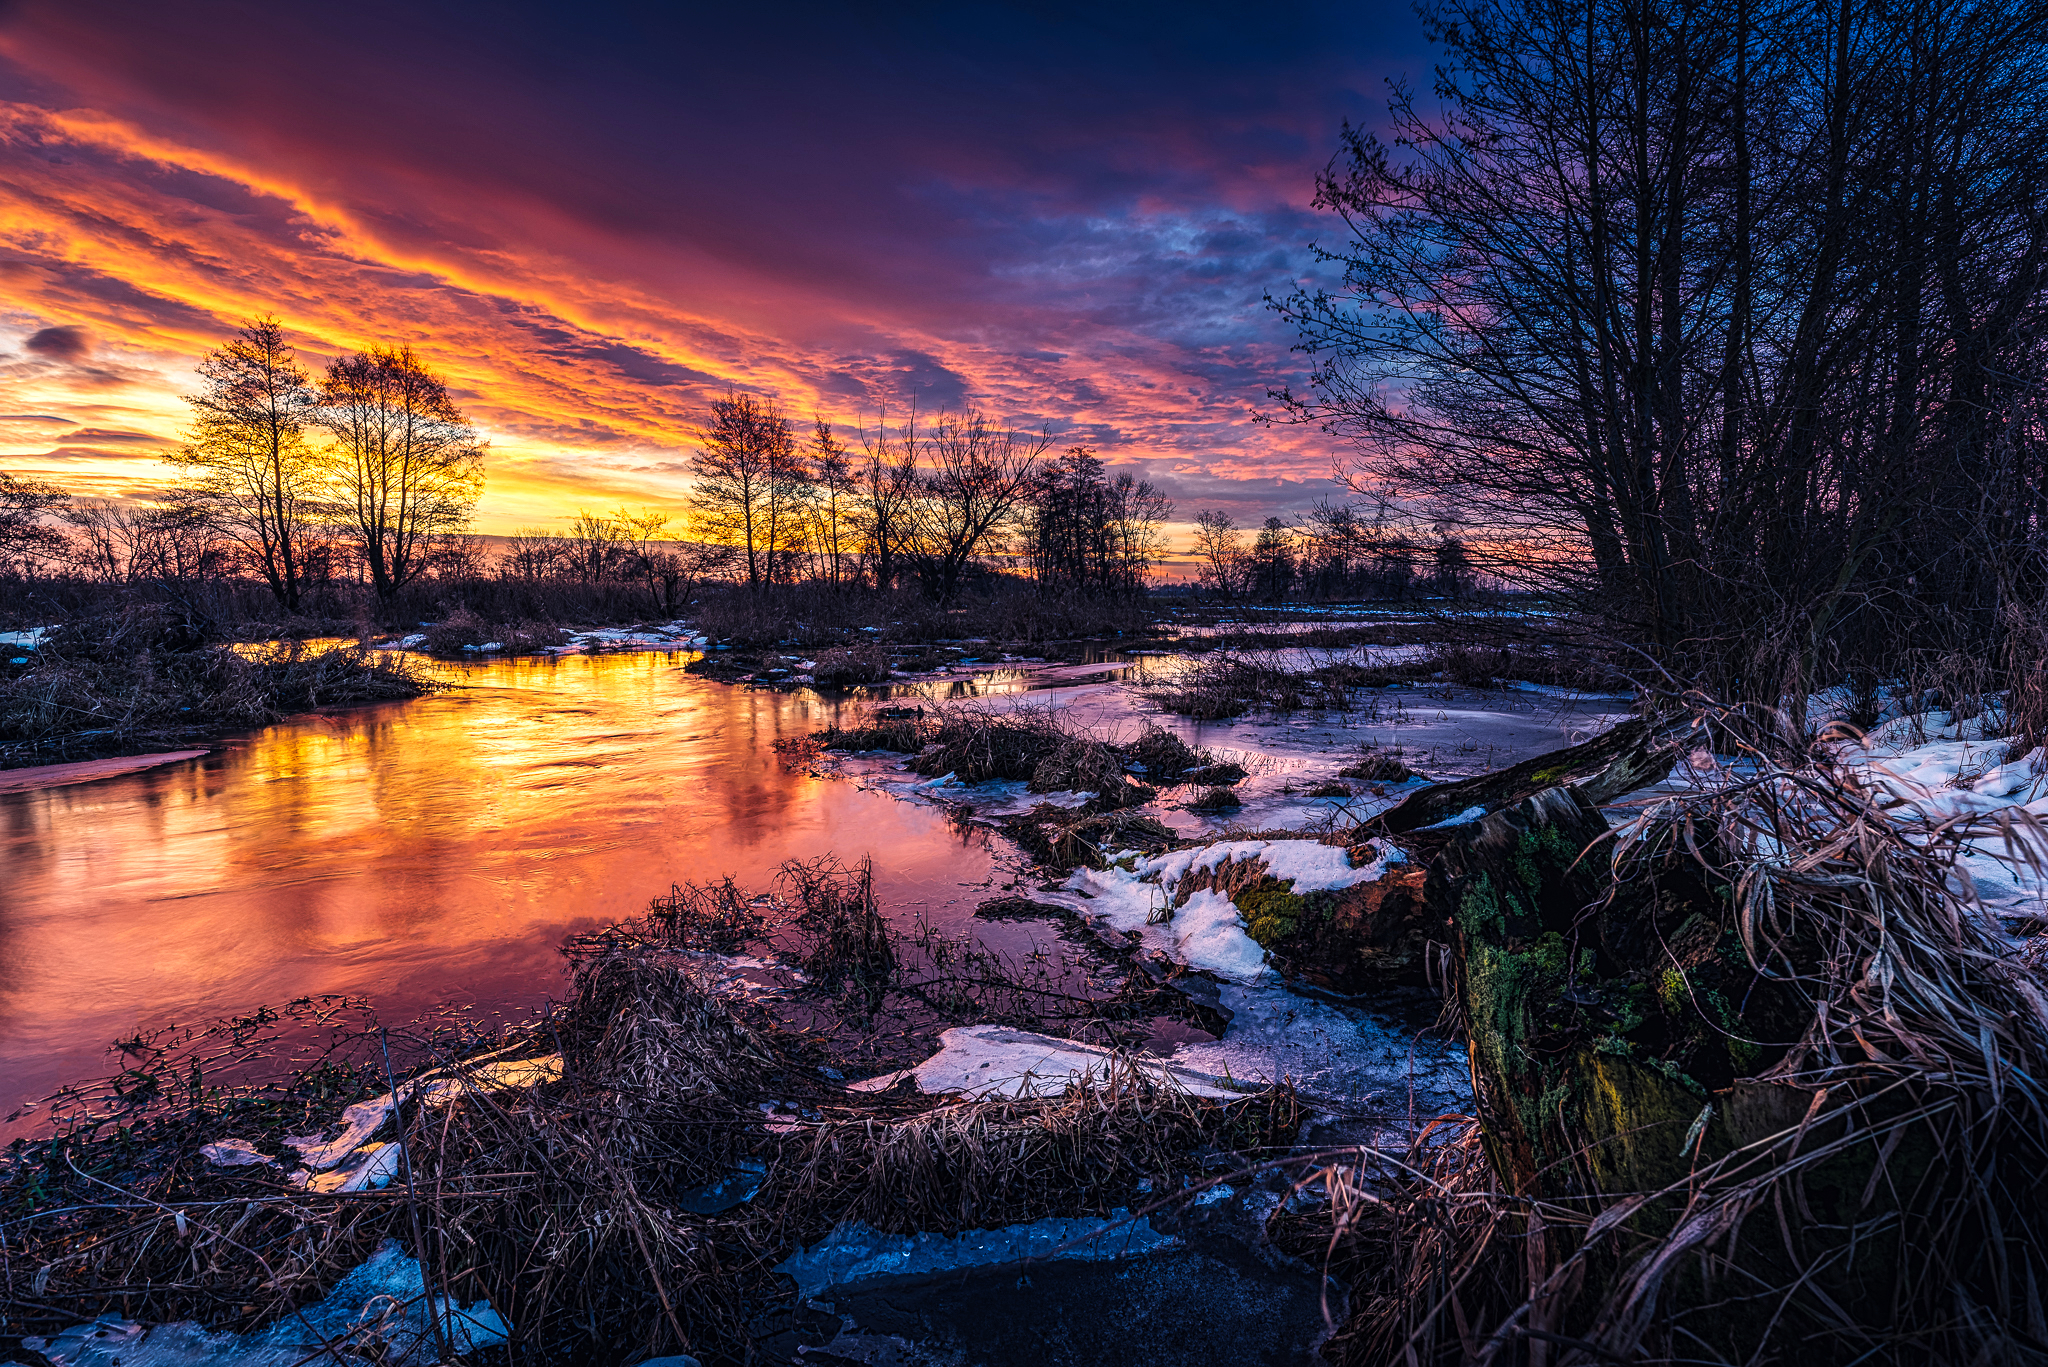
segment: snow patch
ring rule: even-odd
[[[986,1025],[948,1029],[940,1035],[940,1052],[915,1067],[848,1085],[850,1091],[883,1091],[910,1077],[927,1094],[961,1093],[975,1099],[1058,1096],[1077,1083],[1100,1082],[1118,1065],[1143,1071],[1158,1081],[1200,1096],[1234,1100],[1250,1089],[1228,1085],[1227,1080],[1156,1060],[1115,1056],[1107,1049],[1003,1026]]]

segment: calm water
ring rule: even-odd
[[[806,693],[781,694],[708,684],[680,672],[688,656],[629,654],[494,663],[451,670],[462,687],[451,694],[298,719],[222,745],[206,758],[84,785],[0,796],[0,1114],[67,1081],[104,1072],[106,1044],[136,1032],[320,993],[364,993],[393,1021],[449,1000],[519,1007],[537,1003],[562,985],[556,946],[566,933],[635,914],[674,881],[731,875],[763,885],[782,861],[831,853],[849,862],[871,854],[886,906],[954,922],[984,896],[993,856],[983,836],[953,832],[940,812],[781,768],[770,743],[826,725],[839,705]]]

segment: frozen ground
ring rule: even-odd
[[[1232,813],[1208,814],[1182,810],[1197,789],[1168,786],[1148,809],[1179,832],[1194,837],[1231,828],[1262,830],[1310,829],[1362,819],[1403,798],[1412,788],[1386,784],[1345,799],[1308,797],[1307,791],[1357,760],[1366,744],[1399,751],[1408,766],[1434,780],[1487,772],[1588,739],[1631,715],[1628,697],[1534,686],[1487,690],[1440,685],[1359,691],[1359,705],[1346,711],[1259,712],[1221,721],[1198,721],[1161,711],[1145,693],[1147,683],[1164,681],[1181,662],[1174,659],[1117,665],[983,666],[986,672],[1003,671],[996,688],[979,693],[977,704],[995,710],[1045,708],[1065,725],[1113,743],[1131,741],[1148,725],[1158,726],[1250,773],[1236,789],[1244,806]],[[1022,783],[940,786],[902,770],[903,757],[877,754],[840,759],[840,771],[860,782],[914,800],[968,803],[987,816],[1025,811],[1040,796],[1025,794]],[[1409,647],[1362,647],[1355,651],[1280,652],[1305,656],[1301,664],[1399,656]]]
[[[1003,691],[982,692],[976,704],[995,711],[1044,708],[1066,726],[1114,743],[1132,740],[1148,725],[1160,726],[1250,774],[1237,788],[1244,806],[1223,816],[1185,811],[1195,787],[1167,787],[1145,809],[1195,839],[1235,831],[1312,831],[1350,824],[1398,801],[1420,784],[1353,784],[1350,798],[1311,798],[1308,791],[1358,760],[1365,745],[1399,749],[1409,765],[1435,779],[1486,771],[1587,739],[1628,716],[1628,699],[1553,689],[1476,690],[1447,686],[1362,690],[1358,707],[1198,722],[1161,711],[1145,691],[1182,665],[1172,659],[1020,668],[1004,663]],[[1342,849],[1309,841],[1235,841],[1096,871],[1077,870],[1062,887],[1034,895],[1076,912],[1103,931],[1136,934],[1143,948],[1214,975],[1233,1019],[1222,1040],[1178,1045],[1167,1063],[1188,1078],[1234,1087],[1289,1080],[1331,1115],[1352,1115],[1375,1140],[1389,1140],[1406,1123],[1467,1105],[1470,1083],[1462,1047],[1422,1027],[1411,1002],[1384,1012],[1324,1000],[1293,990],[1269,969],[1232,901],[1215,891],[1199,890],[1164,920],[1176,881],[1196,865],[1256,853],[1300,892],[1377,878],[1397,850],[1355,869]],[[948,775],[928,779],[906,771],[904,756],[876,753],[835,759],[844,776],[907,801],[971,806],[981,819],[1022,813],[1041,803],[1076,807],[1086,793],[1031,794],[1021,781],[964,784]],[[916,1071],[928,1090],[976,1090],[968,1073],[1015,1077],[1085,1072],[1091,1061],[1050,1056],[1042,1037],[1002,1042],[961,1036]],[[1407,647],[1362,647],[1353,651],[1268,651],[1281,664],[1302,669],[1346,657],[1365,661],[1409,653]]]

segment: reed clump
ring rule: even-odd
[[[997,779],[1028,781],[1072,737],[1050,709],[1027,707],[1004,711],[966,703],[940,712],[927,730],[927,747],[910,762],[911,771],[933,777],[953,774],[967,784]]]
[[[894,979],[899,968],[890,930],[875,897],[871,857],[851,869],[826,856],[812,861],[795,861],[785,864],[777,879],[786,903],[794,908],[794,926],[805,945],[802,960],[803,971],[814,981],[832,988],[844,983],[875,1004]]]
[[[429,654],[458,659],[477,653],[488,645],[492,654],[521,655],[539,653],[562,644],[569,631],[557,624],[528,618],[492,621],[466,607],[446,609],[433,624],[425,628],[423,646]]]
[[[241,649],[209,640],[205,630],[158,604],[135,604],[108,615],[69,622],[20,656],[25,663],[0,662],[0,768],[52,762],[164,745],[225,728],[264,725],[287,715],[323,706],[411,698],[441,687],[404,657],[351,642],[318,648],[295,640]]]
[[[730,953],[762,937],[768,927],[762,899],[748,894],[729,875],[709,884],[672,884],[671,893],[651,899],[647,920],[663,938],[691,948]]]
[[[816,684],[824,687],[845,688],[888,681],[891,673],[892,661],[889,651],[878,645],[832,647],[818,652],[811,674]]]
[[[1201,768],[1210,763],[1209,757],[1189,745],[1176,734],[1157,725],[1148,723],[1138,738],[1122,747],[1126,759],[1142,766],[1147,778],[1169,783],[1180,780],[1189,770]]]
[[[1340,1364],[1512,1362],[2038,1362],[2048,1350],[2040,1287],[2048,1278],[2048,1001],[2038,979],[2039,946],[2019,939],[1976,897],[1966,861],[1992,855],[2039,879],[2048,832],[2025,811],[1931,816],[1906,807],[1825,750],[1787,751],[1734,712],[1711,708],[1702,720],[1740,749],[1739,762],[1699,790],[1659,800],[1613,831],[1582,801],[1555,789],[1468,828],[1431,867],[1433,889],[1461,930],[1451,988],[1472,1045],[1479,1115],[1445,1121],[1435,1147],[1398,1158],[1392,1197],[1331,1204],[1315,1237],[1353,1277],[1355,1311],[1331,1352]]]
[[[1372,782],[1402,783],[1420,776],[1405,763],[1400,746],[1386,749],[1368,744],[1362,748],[1359,759],[1338,771],[1340,776]]]

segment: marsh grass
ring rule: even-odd
[[[376,651],[355,642],[321,648],[292,640],[244,650],[208,641],[201,630],[159,606],[140,606],[106,617],[72,622],[45,638],[22,665],[0,662],[0,767],[56,762],[159,746],[222,729],[256,726],[324,706],[412,698],[442,686],[401,655]]]
[[[42,1137],[14,1145],[0,1176],[0,1347],[105,1314],[247,1331],[320,1297],[387,1237],[420,1258],[428,1295],[490,1301],[515,1327],[506,1362],[611,1366],[684,1351],[718,1367],[793,1353],[810,1321],[775,1263],[849,1218],[892,1232],[950,1232],[1048,1216],[1105,1215],[1146,1188],[1177,1191],[1201,1177],[1205,1155],[1288,1144],[1301,1117],[1284,1088],[1224,1104],[1192,1097],[1115,1057],[1105,1073],[1057,1098],[972,1101],[902,1092],[852,1093],[827,1077],[818,1033],[781,1023],[756,998],[717,991],[695,952],[706,919],[657,905],[651,915],[572,942],[573,982],[562,1005],[516,1025],[380,1031],[355,1004],[315,1001],[170,1039],[130,1041],[122,1074],[62,1096]],[[331,1125],[342,1106],[390,1090],[387,1048],[405,1068],[431,1070],[444,1083],[385,1127],[405,1144],[408,1174],[381,1191],[321,1196],[292,1188],[277,1167],[213,1168],[197,1158],[198,1144],[232,1136],[292,1163],[282,1138]],[[791,901],[861,922],[872,908],[862,871],[806,865],[786,880]],[[753,1198],[716,1215],[690,1214],[684,1200],[746,1159],[765,1165],[765,1182]],[[494,1090],[482,1064],[560,1055],[558,1081]],[[377,1344],[334,1344],[344,1355],[374,1362]]]

